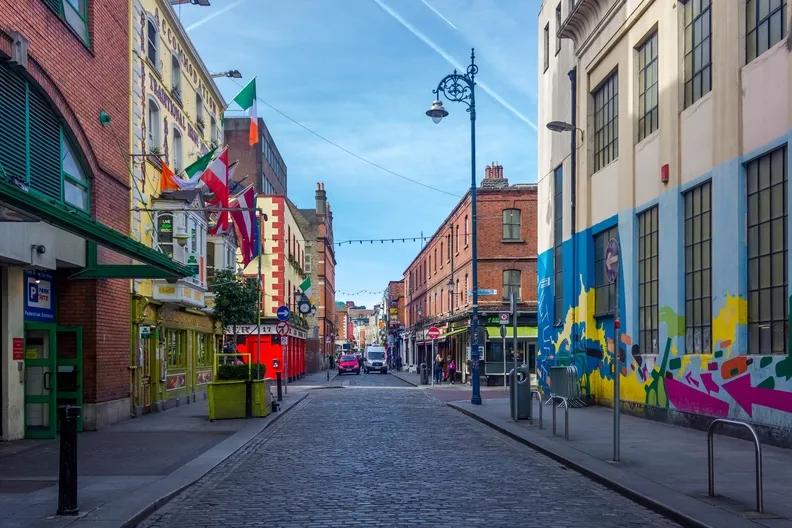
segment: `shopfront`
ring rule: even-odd
[[[226,335],[232,339],[235,331],[237,342],[236,351],[241,354],[245,354],[240,358],[245,362],[249,361],[266,365],[265,378],[276,379],[278,372],[284,380],[295,381],[305,376],[305,357],[307,333],[305,329],[289,326],[287,335],[282,335],[278,333],[276,321],[268,320],[260,325],[239,325],[234,328],[226,328]]]
[[[488,383],[503,383],[505,375],[514,367],[515,355],[515,342],[516,346],[517,363],[521,365],[528,363],[531,373],[535,375],[535,364],[537,344],[537,331],[535,314],[534,315],[519,316],[516,337],[516,341],[513,326],[509,325],[504,326],[503,338],[498,316],[492,316],[486,317],[484,355],[485,362],[484,371]]]

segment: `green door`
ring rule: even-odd
[[[56,362],[56,343],[55,326],[51,324],[27,323],[25,327],[25,437],[30,438],[56,438],[57,411],[56,397],[57,391]]]
[[[82,359],[82,326],[57,326],[56,331],[56,343],[57,347],[56,358],[57,375],[56,390],[56,402],[59,409],[68,405],[83,405],[83,395],[82,380],[83,376]],[[78,422],[78,430],[82,431],[82,412]]]

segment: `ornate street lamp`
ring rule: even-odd
[[[479,366],[480,357],[478,343],[478,291],[477,268],[477,235],[476,192],[477,184],[476,175],[475,122],[476,118],[475,103],[475,76],[478,72],[478,67],[475,63],[474,49],[471,49],[471,62],[464,75],[455,71],[442,79],[433,93],[437,96],[430,109],[426,113],[436,124],[449,114],[442,104],[441,94],[449,101],[464,103],[470,116],[471,126],[471,203],[472,267],[471,271],[472,279],[472,309],[471,332],[471,382],[472,390],[471,403],[479,406],[482,402],[480,391]]]

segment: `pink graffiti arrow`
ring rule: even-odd
[[[792,412],[792,393],[774,389],[755,387],[751,386],[750,374],[746,374],[726,383],[721,387],[742,407],[749,416],[752,416],[752,405],[758,405],[775,409],[787,412]]]
[[[703,373],[700,377],[703,384],[708,393],[716,393],[720,391],[720,388],[716,382],[712,378],[712,373]]]
[[[686,381],[691,385],[695,385],[697,387],[699,386],[699,382],[694,379],[693,380],[692,373],[688,372],[685,377]]]

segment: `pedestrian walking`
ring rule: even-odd
[[[440,353],[438,353],[435,358],[435,363],[434,376],[436,384],[441,384],[442,380],[443,370],[443,359]]]
[[[451,358],[449,356],[448,367],[448,377],[450,381],[450,384],[454,384],[455,381],[456,367],[455,361]]]

